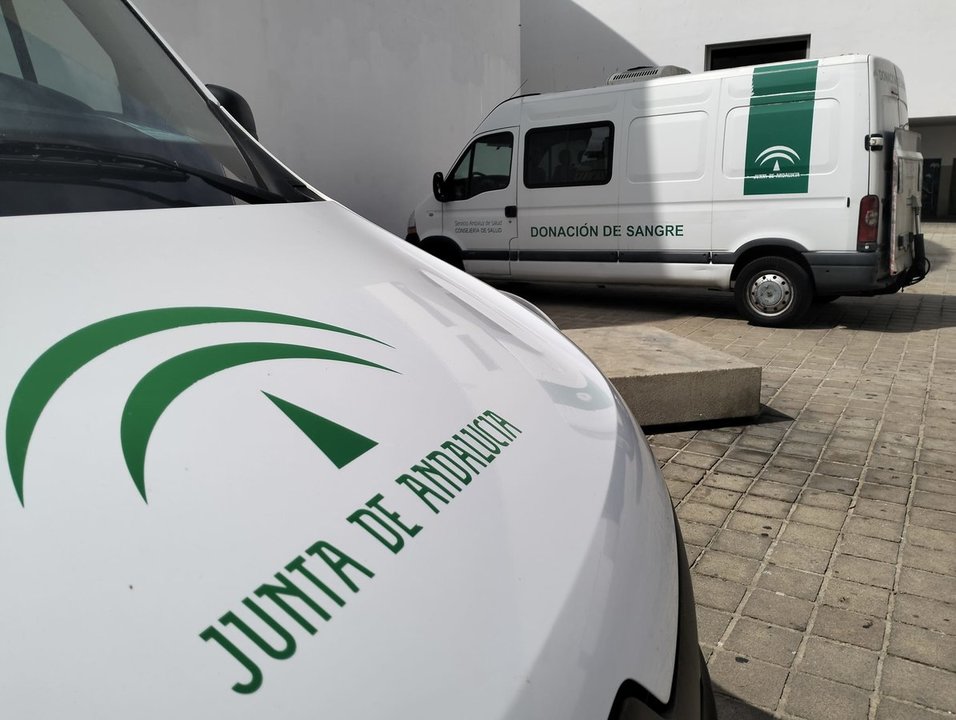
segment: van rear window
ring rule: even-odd
[[[612,173],[612,159],[614,128],[611,122],[555,126],[529,130],[525,137],[524,172],[524,185],[529,188],[598,185],[609,183]]]

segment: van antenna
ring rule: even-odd
[[[528,81],[527,77],[516,89],[508,99],[510,99],[517,95]]]
[[[528,81],[527,77],[516,89],[509,97],[495,105],[484,117],[478,124],[473,131],[473,135],[475,131],[476,132],[481,125],[495,109],[508,100],[512,99],[519,94],[521,90]]]

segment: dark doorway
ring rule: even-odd
[[[808,58],[810,35],[786,37],[709,45],[705,47],[705,69],[712,70],[794,60],[800,60]]]
[[[939,193],[941,170],[941,159],[935,158],[928,158],[923,161],[922,203],[921,218],[935,218],[938,214],[938,209]]]

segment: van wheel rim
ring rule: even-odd
[[[779,273],[773,272],[767,272],[755,277],[749,289],[749,298],[750,304],[754,311],[763,316],[777,316],[784,312],[791,306],[793,299],[792,285],[787,277]]]

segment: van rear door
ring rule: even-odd
[[[919,134],[907,129],[908,117],[905,83],[902,73],[896,65],[883,58],[870,56],[869,60],[872,80],[870,105],[871,109],[870,132],[883,138],[884,146],[882,151],[870,153],[870,192],[879,196],[882,208],[879,248],[879,274],[881,278],[894,277],[909,270],[915,260],[921,202],[920,189],[922,170],[922,157],[919,151]]]
[[[898,127],[894,133],[890,177],[890,201],[888,231],[888,247],[889,273],[894,275],[909,269],[914,262],[916,237],[920,234],[922,156],[919,150],[920,134]]]

